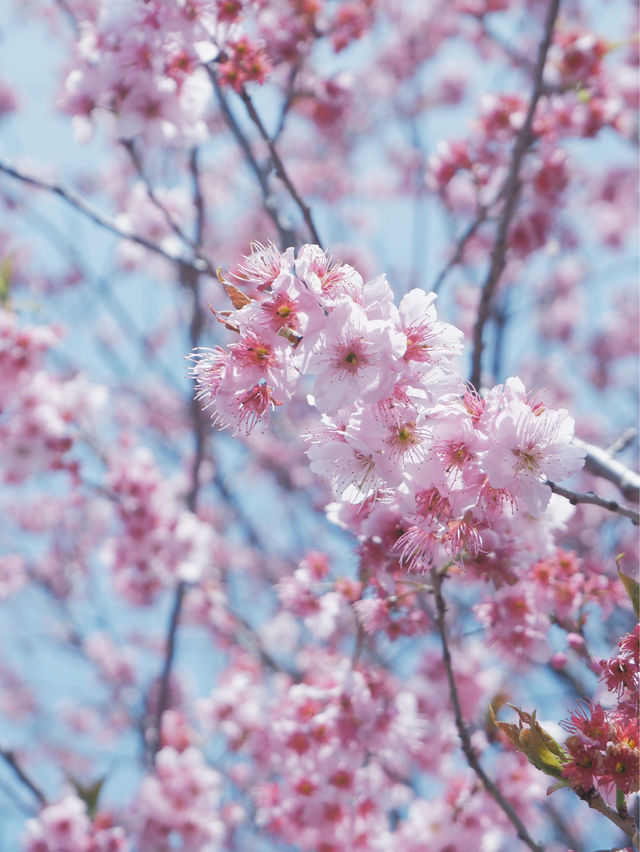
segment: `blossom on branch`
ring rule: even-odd
[[[252,294],[247,303],[225,315],[224,324],[238,332],[240,340],[223,349],[193,353],[197,391],[218,424],[249,432],[260,422],[264,427],[274,406],[291,398],[304,375],[314,376],[310,404],[321,416],[322,424],[310,431],[308,450],[312,470],[329,482],[336,500],[360,505],[363,518],[396,493],[403,506],[405,532],[396,544],[404,566],[422,570],[434,564],[475,559],[487,546],[483,531],[495,526],[497,514],[510,519],[517,528],[520,517],[541,518],[552,495],[546,479],[564,479],[581,468],[585,452],[572,444],[573,420],[565,410],[552,410],[530,400],[520,379],[512,378],[477,398],[466,389],[457,367],[463,337],[456,328],[436,318],[435,295],[411,290],[396,308],[392,291],[383,275],[366,284],[354,269],[335,262],[317,246],[306,245],[295,259],[291,248],[279,256],[273,247],[258,246],[237,268]],[[271,271],[265,280],[262,269],[265,261]]]

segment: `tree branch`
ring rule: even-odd
[[[4,748],[0,748],[0,756],[13,773],[25,787],[31,791],[42,807],[47,806],[47,799],[42,791],[30,778],[21,767],[13,751]]]
[[[604,478],[615,484],[626,499],[635,503],[640,502],[640,475],[631,470],[622,463],[612,457],[613,453],[617,451],[617,443],[607,450],[574,437],[572,443],[586,451],[585,463],[585,469],[596,476]]]
[[[638,430],[632,427],[630,427],[624,431],[624,433],[606,449],[606,453],[610,456],[612,456],[619,452],[623,451],[638,435]]]
[[[475,218],[462,233],[458,239],[456,245],[454,252],[450,259],[438,275],[432,287],[431,288],[433,292],[437,293],[447,277],[454,267],[462,261],[467,243],[473,236],[481,224],[486,220],[490,205],[480,207]]]
[[[238,630],[238,638],[243,637],[246,647],[258,656],[261,662],[270,669],[275,672],[286,674],[296,683],[302,681],[302,675],[297,670],[288,668],[279,663],[265,648],[260,638],[249,622],[237,612],[232,611],[229,606],[228,611],[235,621],[236,619]]]
[[[100,227],[123,239],[133,242],[162,257],[173,264],[178,264],[190,268],[197,274],[206,274],[216,278],[215,270],[210,269],[207,262],[199,258],[192,260],[172,255],[153,242],[133,232],[122,229],[110,218],[94,208],[79,195],[73,191],[55,182],[29,175],[7,164],[0,161],[0,172],[24,183],[46,191],[61,198],[69,205]]]
[[[445,619],[446,607],[442,592],[442,585],[443,579],[434,568],[432,571],[433,589],[436,605],[436,623],[441,640],[444,664],[448,682],[450,695],[454,711],[455,723],[467,763],[482,783],[485,789],[503,811],[516,830],[518,837],[534,852],[543,852],[544,847],[533,840],[513,807],[507,800],[497,786],[486,774],[482,768],[472,745],[469,733],[462,715],[462,711],[453,669],[452,660],[446,630]]]
[[[573,849],[577,848],[580,844],[580,839],[576,837],[569,824],[564,820],[567,815],[556,810],[551,801],[547,799],[543,806],[544,810],[549,816],[568,848]]]
[[[154,758],[161,746],[162,717],[167,707],[169,696],[170,679],[176,650],[177,636],[184,599],[188,588],[188,583],[184,580],[179,580],[176,586],[167,632],[164,661],[160,679],[160,687],[155,717],[155,725],[152,752]],[[196,513],[200,488],[200,470],[205,456],[207,433],[207,419],[193,393],[189,403],[195,443],[193,460],[191,466],[191,477],[190,488],[186,498],[187,507],[192,513]],[[197,347],[203,330],[205,314],[200,303],[200,278],[197,272],[182,265],[181,270],[181,283],[187,289],[191,291],[193,300],[190,327],[190,344],[192,349]],[[205,224],[205,211],[201,192],[197,154],[195,149],[191,153],[190,168],[193,184],[193,199],[196,212],[196,224],[195,239],[198,244],[202,240]]]
[[[543,92],[543,72],[548,51],[551,44],[553,31],[561,0],[551,0],[548,7],[543,38],[539,47],[534,76],[534,83],[526,118],[516,137],[512,152],[509,170],[504,189],[504,204],[490,258],[490,266],[482,289],[477,319],[474,327],[472,361],[471,382],[478,390],[480,386],[484,328],[489,318],[493,297],[506,263],[507,240],[508,232],[516,206],[520,188],[519,179],[520,168],[525,155],[534,140],[531,129],[537,104]]]
[[[71,9],[70,9],[66,0],[55,0],[55,2],[69,22],[73,31],[75,36],[77,37],[79,33],[79,29],[77,21],[74,14]]]
[[[149,199],[159,211],[172,231],[187,245],[191,248],[197,258],[205,264],[207,273],[213,277],[216,275],[215,263],[202,253],[201,238],[193,240],[185,233],[158,197],[149,178],[144,170],[141,158],[135,147],[133,140],[126,140],[122,139],[121,143],[127,152],[137,173],[144,185]],[[196,208],[196,216],[201,215],[201,209]],[[196,227],[201,235],[201,228]],[[202,202],[201,196],[199,196],[200,202]]]
[[[187,587],[186,581],[180,580],[176,587],[167,633],[164,662],[160,678],[160,687],[154,723],[152,754],[154,759],[161,746],[161,736],[162,716],[167,708],[169,695],[169,683],[175,654],[177,633],[183,602]]]
[[[10,784],[0,779],[0,792],[18,809],[28,815],[32,815],[35,811],[39,810],[39,808],[30,803],[23,801]]]
[[[595,505],[613,513],[619,514],[630,519],[636,525],[640,524],[640,515],[638,511],[633,509],[614,500],[608,500],[601,497],[592,491],[585,493],[579,493],[558,485],[556,483],[546,480],[544,484],[548,485],[554,493],[566,498],[572,505],[576,505],[580,503]]]
[[[578,793],[579,797],[588,804],[589,807],[599,812],[615,825],[630,838],[637,848],[639,840],[638,829],[633,818],[628,814],[625,818],[619,814],[605,802],[600,794],[593,789],[581,795],[582,794]]]
[[[198,148],[194,147],[190,152],[189,163],[189,170],[191,175],[193,187],[193,200],[196,213],[194,245],[200,246],[203,241],[206,218],[204,198],[202,192],[200,177],[200,169],[198,155]]]
[[[208,64],[206,68],[215,91],[222,114],[232,134],[242,151],[247,164],[259,183],[263,201],[263,208],[278,230],[280,246],[282,250],[296,242],[295,236],[289,228],[285,228],[280,220],[274,197],[270,191],[266,175],[256,159],[249,143],[230,108],[218,81],[215,70]]]
[[[284,130],[286,118],[295,98],[296,94],[295,84],[297,76],[300,70],[300,64],[295,64],[291,69],[288,76],[286,96],[281,108],[279,117],[276,129],[272,138],[275,145]]]
[[[275,144],[267,132],[265,127],[256,110],[250,97],[244,88],[240,95],[246,107],[250,117],[269,149],[271,160],[278,176],[286,187],[291,197],[299,209],[307,226],[313,242],[322,248],[322,243],[315,226],[309,206],[302,200],[290,178],[276,149]]]

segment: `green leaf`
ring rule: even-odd
[[[74,778],[68,778],[75,789],[79,798],[86,803],[88,815],[92,818],[95,816],[97,810],[99,797],[106,778],[106,776],[99,779],[95,782],[86,786]]]
[[[535,718],[536,712],[534,711],[531,717],[531,727],[522,731],[521,736],[528,734],[525,738],[527,742],[527,749],[523,750],[529,761],[540,770],[559,779],[562,778],[561,770],[566,760],[566,755],[560,746],[549,733],[544,730],[537,722]]]
[[[618,564],[624,554],[620,554],[616,559],[617,567],[617,573],[627,592],[631,601],[635,614],[636,618],[640,618],[640,584],[634,579],[622,573]]]
[[[564,750],[550,734],[542,728],[536,720],[536,710],[531,714],[510,704],[519,716],[519,725],[498,722],[492,712],[492,716],[495,723],[517,749],[524,754],[532,765],[546,774],[561,780],[562,776],[562,768],[568,759]]]
[[[0,264],[0,304],[3,308],[6,307],[9,300],[11,281],[11,272],[12,266],[10,258],[4,258]]]

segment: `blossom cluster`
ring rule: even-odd
[[[497,588],[485,594],[473,607],[475,616],[487,632],[487,641],[505,657],[517,664],[530,660],[550,662],[556,670],[563,671],[570,656],[564,651],[552,651],[549,640],[550,628],[554,625],[565,631],[567,651],[580,655],[591,668],[597,668],[597,663],[589,658],[583,636],[585,626],[596,613],[604,618],[617,606],[625,607],[626,598],[620,582],[603,574],[601,565],[580,559],[575,552],[558,547],[541,559],[520,562],[516,567],[507,547],[501,549],[499,565],[485,566],[480,559],[469,566],[471,573],[490,577]],[[598,611],[586,604],[599,604]]]
[[[114,825],[108,814],[98,814],[94,820],[89,817],[86,803],[74,793],[70,792],[59,801],[44,808],[36,819],[31,819],[26,823],[22,849],[26,852],[128,852],[131,847],[122,828]]]
[[[282,672],[267,691],[258,667],[245,655],[226,671],[218,688],[198,703],[197,711],[205,730],[223,737],[240,760],[232,771],[234,782],[247,791],[256,806],[256,821],[263,830],[298,849],[328,852],[350,849],[420,852],[426,844],[435,849],[467,849],[472,838],[491,833],[498,849],[510,830],[503,814],[491,798],[478,788],[468,770],[458,768],[452,758],[457,746],[457,735],[440,697],[446,677],[439,655],[425,655],[423,675],[404,683],[375,665],[354,667],[349,656],[310,648],[298,658],[304,670],[295,680]],[[518,755],[504,754],[496,770],[518,812],[535,822],[528,800],[542,790],[535,773]],[[456,668],[460,679],[462,700],[469,718],[478,718],[497,682],[479,663],[478,646]],[[410,783],[415,770],[438,775],[444,782],[444,791],[423,797]],[[484,735],[479,731],[474,741],[480,746]]]
[[[208,138],[207,123],[211,87],[203,64],[217,58],[225,48],[229,47],[229,57],[225,59],[225,82],[232,84],[261,77],[255,70],[258,51],[246,38],[240,40],[239,18],[242,6],[252,4],[227,4],[186,0],[174,3],[134,1],[126,4],[95,3],[90,15],[82,9],[83,21],[64,83],[59,106],[73,118],[76,135],[83,141],[91,137],[96,116],[112,116],[121,138],[129,139],[143,135],[147,139],[175,145],[199,143]],[[233,15],[229,6],[240,6]],[[236,72],[231,80],[231,65]]]
[[[15,51],[15,89],[0,80],[0,120],[15,164],[0,163],[0,835],[23,852],[208,852],[285,846],[314,852],[511,852],[526,835],[482,785],[459,751],[463,727],[486,774],[533,837],[551,852],[586,844],[598,830],[575,795],[612,804],[638,789],[638,632],[622,639],[618,654],[599,662],[626,604],[611,554],[623,552],[630,564],[638,554],[632,524],[601,507],[552,495],[546,479],[558,481],[581,467],[567,411],[549,409],[526,388],[543,387],[552,407],[580,411],[580,436],[636,469],[637,445],[623,431],[635,419],[636,381],[632,361],[639,348],[631,235],[637,220],[637,17],[628,0],[616,0],[605,17],[587,4],[529,0],[16,0],[27,44],[40,16],[66,57],[46,44],[38,64],[58,80],[57,110],[69,118],[77,141],[100,138],[80,157],[27,161],[30,106],[48,89],[30,73],[32,50]],[[557,827],[544,817],[548,782],[526,754],[501,750],[486,710],[522,699],[536,684],[562,687],[603,672],[604,687],[571,718],[552,775],[583,815],[557,811]],[[209,434],[175,353],[202,343],[209,301],[219,307],[220,283],[210,272],[229,265],[256,236],[282,246],[255,246],[223,282],[234,310],[216,314],[233,336],[228,348],[196,349],[191,360],[200,398],[224,433]],[[468,387],[463,378],[463,334],[484,317],[478,313],[479,280],[500,253],[504,262],[486,317],[484,364],[491,387]],[[47,219],[66,205],[119,237],[112,253]],[[373,269],[394,267],[394,279],[423,287],[442,263],[432,288],[446,295],[447,320],[428,286],[395,296]],[[636,502],[610,481],[579,478],[610,506]],[[87,319],[59,350],[57,320],[67,312]],[[351,267],[314,246],[316,224]]]
[[[37,817],[28,821],[22,839],[22,849],[26,852],[129,852],[133,847],[141,852],[165,852],[177,848],[190,852],[219,849],[225,833],[225,826],[218,809],[220,780],[219,774],[206,765],[202,753],[194,747],[186,747],[180,750],[167,746],[158,753],[155,772],[143,778],[138,794],[125,815],[127,828],[118,825],[109,813],[102,811],[91,817],[88,812],[86,800],[70,791],[56,803],[45,806]]]
[[[134,830],[140,852],[165,852],[177,847],[187,852],[218,849],[226,831],[218,811],[220,778],[217,772],[207,765],[201,752],[195,748],[187,748],[181,751],[166,745],[157,755],[155,773],[148,775],[143,781],[138,795],[132,806]]]
[[[177,146],[202,143],[207,137],[212,90],[206,66],[215,74],[218,84],[241,93],[248,83],[264,83],[276,63],[298,65],[315,40],[326,34],[336,52],[358,39],[372,25],[370,2],[345,4],[333,16],[317,2],[283,2],[266,4],[257,0],[179,0],[173,4],[157,0],[136,0],[118,7],[101,0],[88,9],[84,3],[72,3],[72,11],[82,18],[72,60],[69,64],[59,100],[61,109],[72,116],[76,135],[83,142],[91,137],[97,116],[111,116],[122,138],[144,137],[149,141]]]
[[[170,485],[164,482],[149,452],[142,448],[131,451],[120,446],[120,453],[112,458],[108,486],[114,498],[118,525],[118,534],[104,543],[103,557],[113,572],[116,590],[126,599],[139,605],[150,604],[162,588],[177,578],[190,581],[200,579],[209,565],[215,541],[215,534],[212,528],[191,512],[180,506]]]
[[[436,316],[435,296],[416,289],[403,296],[398,306],[384,274],[366,284],[354,267],[334,261],[316,245],[305,245],[295,257],[292,248],[281,254],[272,246],[255,245],[251,254],[231,272],[245,290],[226,284],[236,309],[218,317],[238,338],[226,348],[202,349],[192,354],[198,396],[219,426],[249,432],[257,426],[266,427],[273,409],[294,397],[304,375],[311,378],[309,401],[321,420],[306,436],[311,469],[328,483],[336,501],[335,514],[349,517],[349,526],[371,538],[392,519],[396,532],[395,548],[406,568],[420,569],[490,552],[497,546],[495,531],[505,521],[513,526],[544,515],[552,495],[546,479],[563,479],[581,468],[584,453],[572,444],[573,420],[565,410],[552,410],[527,393],[520,379],[511,378],[480,396],[459,374],[462,333]]]
[[[79,432],[79,426],[91,422],[104,404],[105,397],[104,388],[90,384],[82,374],[68,378],[57,375],[44,368],[44,355],[61,338],[61,330],[51,326],[21,325],[16,313],[0,307],[0,438],[3,482],[21,483],[32,474],[63,469],[73,471],[77,470],[77,462],[70,459],[70,451]]]
[[[611,198],[613,185],[617,194],[637,180],[636,170],[611,167],[605,181],[607,189],[596,184],[575,155],[572,140],[594,138],[605,130],[624,139],[632,139],[637,131],[637,90],[633,95],[627,83],[636,72],[637,52],[623,40],[614,43],[585,28],[583,23],[557,28],[544,68],[542,91],[531,117],[531,149],[522,162],[519,202],[507,232],[507,266],[503,282],[515,286],[522,278],[522,261],[543,249],[573,251],[578,239],[577,222],[564,216],[568,194],[584,193],[594,213],[589,222],[606,246],[625,239],[630,224],[621,214],[625,201]],[[463,138],[441,140],[427,160],[426,183],[452,214],[474,221],[474,227],[464,228],[455,262],[472,264],[487,253],[493,241],[493,219],[501,213],[511,153],[528,117],[529,103],[519,90],[483,94],[479,101],[470,129]],[[581,295],[572,287],[572,302],[557,297],[557,290],[549,280],[548,285],[532,282],[532,286],[554,287],[540,322],[541,335],[552,337],[554,324],[563,335],[577,320],[575,305]],[[634,219],[633,203],[625,205],[629,215]],[[472,290],[467,290],[467,297],[476,304]]]
[[[640,623],[619,641],[619,652],[614,657],[600,661],[603,673],[602,678],[607,688],[617,699],[614,707],[606,709],[599,703],[583,706],[573,713],[565,726],[570,734],[564,745],[569,758],[563,767],[562,774],[573,786],[585,792],[594,787],[606,792],[615,789],[626,795],[640,790],[640,722],[639,718],[640,680]]]

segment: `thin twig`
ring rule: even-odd
[[[0,756],[24,786],[29,789],[36,798],[42,807],[47,806],[47,799],[42,791],[31,779],[21,767],[15,755],[11,750],[0,748]]]
[[[571,849],[575,849],[580,843],[580,841],[564,818],[567,814],[562,814],[556,810],[549,799],[544,803],[543,807],[558,831],[561,835],[564,843]]]
[[[491,251],[490,266],[482,288],[477,319],[474,327],[471,382],[476,388],[480,389],[484,328],[489,318],[493,297],[506,263],[507,237],[513,214],[516,207],[520,187],[519,178],[520,168],[525,155],[534,140],[532,129],[534,116],[538,102],[543,92],[543,75],[546,58],[552,39],[553,31],[561,0],[551,0],[548,8],[543,37],[539,47],[534,76],[533,88],[526,117],[515,139],[508,175],[505,183],[504,204],[499,221],[495,240]]]
[[[572,443],[586,451],[585,464],[585,469],[596,476],[604,478],[615,484],[626,499],[635,503],[640,502],[640,475],[631,470],[622,463],[612,457],[612,449],[605,450],[597,446],[574,437]],[[619,451],[614,443],[613,452]]]
[[[269,149],[271,160],[278,176],[285,186],[302,215],[314,243],[322,248],[322,243],[315,226],[309,206],[301,198],[288,174],[272,140],[258,114],[248,93],[243,89],[240,94],[250,117]]]
[[[580,680],[567,666],[561,668],[552,670],[553,674],[559,679],[570,686],[576,698],[586,700],[591,693]]]
[[[145,171],[139,154],[135,147],[133,140],[121,140],[121,143],[127,152],[137,173],[144,185],[149,199],[162,215],[169,227],[183,242],[191,248],[197,258],[205,264],[207,273],[214,278],[216,274],[215,263],[202,252],[201,241],[192,240],[183,230],[157,195],[149,178]]]
[[[449,688],[450,695],[454,711],[455,723],[467,763],[479,779],[488,793],[503,811],[516,830],[518,837],[534,852],[543,852],[544,847],[533,840],[522,821],[511,804],[507,800],[497,786],[486,774],[481,766],[472,744],[469,733],[463,718],[461,706],[454,674],[452,660],[447,636],[445,620],[446,607],[442,592],[442,578],[437,571],[432,570],[433,589],[436,605],[436,622],[442,645],[443,657]]]
[[[408,133],[410,146],[417,156],[417,161],[413,164],[411,182],[412,193],[411,202],[412,207],[411,221],[410,254],[411,258],[410,273],[406,281],[406,292],[413,288],[423,289],[422,280],[424,269],[422,258],[428,254],[428,230],[426,226],[428,211],[425,205],[426,191],[424,176],[427,160],[425,148],[418,123],[415,116],[406,116],[406,126]],[[397,111],[403,122],[405,118],[404,112],[398,107]]]
[[[438,275],[432,287],[432,291],[437,293],[444,282],[445,279],[456,265],[460,263],[464,255],[464,251],[468,242],[472,237],[482,223],[486,220],[490,205],[486,205],[479,208],[477,216],[475,218],[463,232],[458,239],[455,250],[450,259]]]
[[[602,796],[593,789],[582,795],[578,794],[591,808],[599,812],[615,825],[631,839],[634,845],[638,846],[639,837],[638,833],[638,829],[633,818],[629,815],[625,817],[621,816],[603,800]]]
[[[193,185],[193,199],[196,212],[194,245],[199,246],[203,243],[205,225],[205,207],[200,178],[200,170],[198,156],[198,148],[194,147],[190,152],[189,167]]]
[[[167,366],[162,363],[157,355],[150,360],[148,341],[145,341],[131,316],[113,290],[113,281],[86,268],[76,244],[44,215],[40,215],[36,206],[25,201],[24,206],[29,223],[35,226],[58,252],[81,273],[83,282],[102,300],[103,306],[114,318],[129,340],[134,340],[147,360],[150,367],[161,374],[169,385],[178,388],[176,379]],[[75,371],[75,367],[70,359],[64,359],[59,349],[54,354],[55,359],[63,364],[70,371]],[[114,352],[103,345],[100,351],[103,356],[108,355],[111,362],[115,361]],[[127,372],[121,370],[118,374],[123,375]]]
[[[301,67],[296,64],[291,69],[288,79],[286,96],[281,108],[279,117],[276,129],[273,135],[273,139],[274,145],[278,141],[284,129],[287,115],[296,95],[295,84],[296,78]]]
[[[351,668],[355,669],[359,662],[364,646],[366,635],[361,623],[356,619],[357,630],[356,641],[351,661]]]
[[[534,68],[534,63],[525,55],[514,48],[511,42],[494,32],[488,27],[486,19],[482,18],[479,23],[483,34],[492,42],[502,50],[515,66],[523,68],[529,73],[533,72]]]
[[[194,394],[191,400],[191,414],[195,438],[195,449],[191,473],[191,487],[187,497],[187,506],[191,512],[196,512],[200,483],[200,469],[204,460],[208,425],[207,420]],[[195,242],[200,245],[203,239],[206,222],[206,215],[200,180],[200,175],[197,149],[193,148],[190,158],[190,170],[193,187],[193,200],[196,211]],[[192,321],[190,331],[190,340],[192,349],[197,348],[204,326],[204,312],[200,303],[200,291],[199,278],[195,276],[188,276],[184,283],[191,287],[193,295]]]
[[[66,17],[69,22],[74,33],[74,35],[79,36],[79,27],[76,19],[66,0],[55,0],[56,5],[57,5]]]
[[[622,451],[633,442],[638,435],[638,429],[631,427],[624,431],[622,435],[611,444],[606,450],[607,455],[612,456]]]
[[[568,499],[572,505],[583,504],[589,504],[598,506],[606,510],[623,516],[628,518],[636,525],[640,524],[640,515],[638,511],[633,509],[614,500],[608,500],[599,496],[592,491],[585,493],[579,493],[558,485],[546,479],[544,484],[548,485],[552,492]]]
[[[145,358],[149,368],[161,375],[168,386],[178,390],[179,386],[175,377],[156,353],[153,358],[149,358],[149,347],[148,342],[143,336],[135,321],[113,288],[112,283],[102,276],[96,276],[95,283],[93,287],[102,301],[102,306],[110,313],[126,336],[128,340],[134,341]],[[83,271],[84,279],[91,284],[89,271]]]
[[[177,583],[170,617],[162,672],[160,678],[160,687],[154,722],[152,753],[154,758],[161,746],[161,736],[162,718],[168,704],[170,679],[176,647],[176,640],[182,606],[187,587],[186,581],[182,580]]]
[[[155,717],[155,725],[152,755],[155,757],[161,745],[162,717],[168,705],[171,674],[176,650],[177,637],[184,600],[189,584],[184,580],[179,580],[176,586],[167,632],[164,661],[160,679],[160,687]],[[207,418],[193,394],[189,402],[195,445],[191,468],[190,487],[186,497],[187,508],[194,514],[197,510],[200,488],[200,470],[206,454],[207,434]],[[198,346],[204,327],[205,315],[200,298],[200,277],[197,272],[183,265],[181,269],[181,284],[192,293],[192,309],[190,327],[190,342],[192,350]],[[205,208],[201,189],[197,150],[193,148],[190,159],[190,169],[193,185],[193,200],[196,213],[195,242],[201,244],[206,223],[205,218]]]
[[[40,808],[22,800],[13,788],[7,783],[0,779],[0,792],[17,808],[30,816]]]
[[[236,621],[239,628],[238,634],[238,638],[244,638],[245,643],[260,659],[262,663],[270,669],[275,672],[286,674],[295,682],[301,682],[302,676],[297,670],[288,668],[279,663],[266,649],[252,626],[244,617],[228,608],[228,612]]]
[[[246,137],[239,125],[235,116],[231,110],[217,78],[215,70],[208,64],[206,68],[215,91],[222,114],[232,134],[243,153],[247,164],[259,183],[262,196],[264,210],[274,223],[279,235],[279,243],[282,250],[296,242],[294,233],[283,225],[276,204],[275,199],[269,188],[268,181],[264,169],[260,166]]]
[[[173,264],[177,263],[190,268],[197,274],[204,274],[216,277],[215,270],[209,269],[208,264],[200,258],[191,260],[173,255],[155,243],[138,234],[121,228],[110,218],[93,207],[74,191],[54,182],[27,174],[14,167],[0,161],[0,172],[24,183],[46,191],[61,198],[69,205],[99,226],[120,238],[133,242],[162,257]]]
[[[508,304],[509,291],[506,291],[502,296],[501,304],[497,304],[494,312],[495,322],[495,335],[493,343],[492,375],[497,382],[502,372],[502,363],[504,354],[505,334],[509,317]]]

